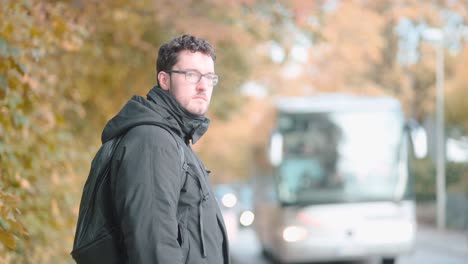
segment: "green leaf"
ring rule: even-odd
[[[16,109],[18,105],[22,102],[22,98],[16,95],[13,95],[7,99],[7,104],[8,108],[12,109]]]
[[[2,56],[6,57],[10,55],[8,51],[9,51],[9,46],[7,42],[1,37],[0,38],[0,56]]]
[[[8,82],[6,78],[3,74],[0,74],[0,100],[4,100],[3,99],[6,95]]]
[[[8,145],[4,144],[1,140],[0,142],[0,156],[2,156],[2,153],[3,155],[6,150],[7,146]],[[0,129],[0,137],[2,137],[2,132]]]
[[[11,57],[10,56],[9,60],[12,67],[13,68],[17,70],[21,75],[24,75],[25,73],[25,66],[15,60]]]
[[[7,57],[16,57],[20,54],[19,49],[12,46],[6,40],[1,37],[0,38],[0,56]]]

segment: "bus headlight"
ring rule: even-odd
[[[308,235],[308,232],[306,228],[298,226],[288,226],[283,229],[283,239],[287,242],[296,242],[301,241],[306,239]]]
[[[248,210],[247,211],[243,211],[240,217],[240,221],[241,225],[245,227],[249,226],[253,223],[254,219],[254,213]]]

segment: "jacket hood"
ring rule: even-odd
[[[140,96],[133,96],[124,106],[119,113],[110,120],[104,128],[101,138],[102,144],[113,138],[123,134],[135,126],[142,125],[161,124],[166,126],[180,136],[187,142],[191,140],[194,145],[207,130],[210,122],[210,120],[204,116],[200,116],[192,114],[185,109],[176,101],[174,97],[164,90],[156,86],[148,94],[146,99]]]

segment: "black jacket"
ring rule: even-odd
[[[120,229],[127,263],[176,264],[186,263],[200,264],[204,263],[211,264],[229,263],[228,241],[223,218],[209,183],[209,172],[191,148],[189,142],[195,143],[207,130],[209,123],[207,118],[190,114],[171,95],[156,86],[149,92],[147,99],[135,95],[115,117],[110,120],[104,129],[102,136],[103,143],[117,136],[124,135],[114,154],[111,166],[111,195],[115,211],[115,218]],[[176,138],[165,129],[158,126],[146,125],[153,122],[162,123],[173,132]],[[181,160],[179,147],[183,147],[184,158]]]

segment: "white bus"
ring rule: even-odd
[[[283,98],[277,101],[276,125],[268,146],[269,166],[254,179],[254,196],[255,230],[264,252],[282,263],[363,259],[377,256],[382,258],[382,263],[395,263],[398,256],[412,251],[416,231],[415,204],[411,188],[412,180],[408,172],[408,149],[410,145],[419,146],[415,155],[424,156],[426,151],[425,132],[419,127],[409,129],[400,104],[396,99],[388,97],[369,97],[334,94],[303,98]],[[414,144],[409,144],[410,137]]]

